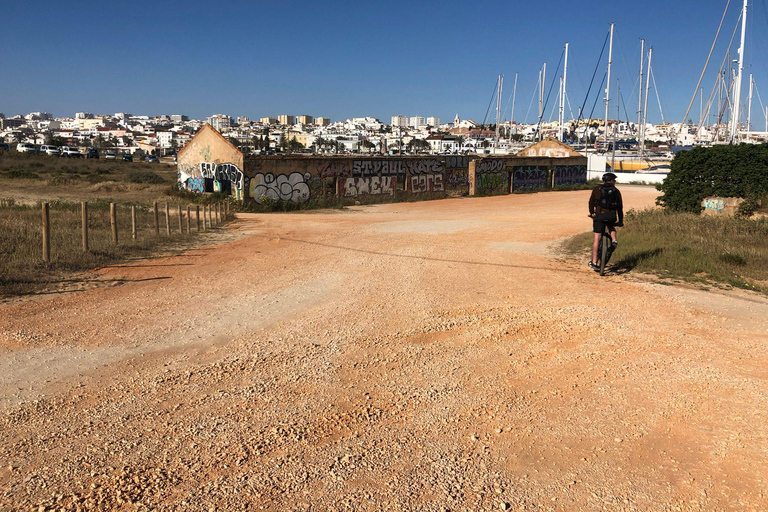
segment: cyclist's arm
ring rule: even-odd
[[[617,190],[618,196],[618,211],[617,209],[618,217],[618,222],[619,224],[623,224],[624,211],[623,210],[623,200],[620,191]]]
[[[593,189],[592,193],[589,200],[589,215],[592,216],[595,214],[595,208],[601,198],[601,194],[598,188]]]

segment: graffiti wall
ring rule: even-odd
[[[517,166],[512,168],[513,190],[531,190],[547,188],[548,168],[537,166]]]
[[[476,163],[476,184],[475,193],[479,195],[490,195],[507,194],[510,190],[510,175],[509,171],[505,169],[503,159],[485,159]]]
[[[302,174],[297,172],[289,175],[280,174],[276,176],[271,173],[263,174],[258,174],[250,179],[249,194],[251,198],[260,203],[267,199],[278,201],[289,201],[299,203],[305,203],[310,197],[310,174]]]
[[[586,183],[587,179],[587,166],[553,166],[554,186],[563,185],[577,185]]]
[[[393,195],[396,184],[396,177],[392,176],[373,176],[369,177],[361,177],[339,178],[339,190],[341,195],[345,197],[354,197],[367,194],[374,195],[388,194]]]

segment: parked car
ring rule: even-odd
[[[122,156],[122,160],[124,161],[131,162],[133,161],[133,155],[129,153],[124,153]]]
[[[115,160],[117,157],[117,153],[114,151],[107,151],[105,154],[105,159],[108,160]]]
[[[44,153],[50,156],[60,156],[61,153],[59,148],[57,146],[49,145],[42,145],[39,150],[40,153]]]
[[[36,147],[32,144],[28,143],[19,143],[16,147],[16,151],[22,153],[36,153],[37,151]]]
[[[10,144],[2,143],[0,143],[0,151],[10,151],[11,148]]]
[[[78,149],[78,148],[70,146],[63,146],[61,149],[61,156],[69,158],[80,158],[83,156]]]
[[[99,157],[99,153],[97,149],[91,147],[87,149],[86,158],[91,159],[98,159]]]
[[[157,156],[153,155],[148,155],[145,157],[145,161],[149,163],[159,163],[159,160]]]

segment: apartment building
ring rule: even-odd
[[[298,124],[305,125],[310,125],[314,123],[314,119],[313,116],[305,115],[301,115],[299,116],[298,117]]]
[[[394,127],[407,127],[408,125],[408,118],[405,116],[399,115],[395,115],[397,116],[392,116],[391,121],[391,126]]]
[[[259,123],[269,125],[276,124],[278,123],[278,119],[273,117],[263,117],[259,119]]]
[[[315,119],[315,124],[318,126],[329,126],[331,122],[330,118],[323,117],[319,117]]]
[[[292,115],[279,115],[278,118],[278,123],[284,125],[295,125],[296,123],[296,117]]]
[[[210,117],[206,118],[206,122],[210,125],[220,133],[225,130],[230,129],[233,125],[233,121],[231,117],[227,115],[217,114]]]

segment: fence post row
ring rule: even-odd
[[[178,206],[178,221],[179,233],[182,234],[183,232],[183,217],[182,208],[180,204]]]
[[[186,213],[186,233],[190,235],[190,225],[191,221],[190,216],[191,213],[189,204],[188,206],[187,204]]]
[[[170,211],[169,204],[166,200],[165,205],[165,215],[166,229],[166,233],[169,237],[171,235],[170,218]]]
[[[158,237],[159,235],[159,218],[158,207],[158,203],[156,200],[153,204],[154,216],[154,225],[155,233]]]
[[[136,206],[132,204],[131,209],[131,216],[132,234],[132,238],[133,240],[137,240],[138,236],[137,229],[137,223]]]
[[[50,262],[50,214],[49,203],[45,202],[42,206],[42,216],[43,228],[42,232],[43,236],[42,247],[43,257],[43,261]]]
[[[82,242],[82,246],[83,252],[88,252],[89,248],[88,231],[88,203],[84,201],[81,204],[81,222]]]
[[[200,206],[198,205],[196,205],[196,229],[199,234],[200,231]]]
[[[117,226],[116,203],[110,203],[110,220],[112,235],[113,242],[116,246],[118,243],[118,231]]]

